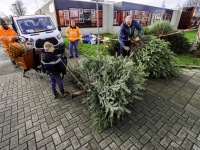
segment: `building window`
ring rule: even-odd
[[[117,16],[117,11],[114,11],[114,18],[113,23],[114,25],[118,25]]]
[[[70,25],[69,12],[68,10],[64,10],[64,16],[65,24],[66,26]]]
[[[63,26],[65,26],[64,14],[63,10],[59,10],[58,12],[59,16],[60,25]]]
[[[84,26],[87,27],[88,27],[92,26],[91,15],[91,10],[89,9],[84,9],[83,15],[84,17]]]

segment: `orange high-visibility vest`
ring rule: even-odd
[[[82,35],[79,28],[76,26],[76,28],[72,28],[70,25],[66,30],[66,34],[70,41],[74,42],[75,41],[79,39],[82,39]]]
[[[17,42],[13,41],[13,38],[16,37],[18,38],[18,36],[14,30],[13,30],[9,27],[8,26],[8,30],[4,29],[1,25],[0,30],[0,39],[2,44],[4,48],[8,50],[9,49],[5,42],[2,41],[12,42],[9,44],[13,44]]]

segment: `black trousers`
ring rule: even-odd
[[[120,44],[120,56],[125,56],[123,57],[128,56],[130,55],[130,49],[129,51],[125,50]],[[130,47],[131,45],[131,41],[126,41],[124,42],[125,46]]]

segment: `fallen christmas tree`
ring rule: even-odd
[[[137,42],[132,42],[131,50],[133,54],[132,56],[133,60],[136,64],[136,65],[143,64],[145,68],[145,72],[149,73],[150,78],[151,77],[160,78],[164,77],[166,78],[169,76],[177,76],[179,72],[178,70],[179,69],[175,67],[175,62],[176,60],[175,55],[170,49],[170,43],[160,39],[153,36],[146,35],[142,37],[141,37],[139,41]]]
[[[113,126],[113,124],[119,121],[123,118],[123,113],[131,113],[129,108],[134,104],[134,100],[141,100],[140,94],[141,96],[142,92],[140,91],[144,90],[144,85],[145,77],[147,76],[144,72],[144,66],[141,64],[134,65],[136,64],[129,58],[124,58],[109,56],[104,56],[100,55],[96,57],[91,56],[87,56],[79,63],[75,69],[70,69],[76,77],[84,85],[84,90],[77,93],[72,94],[73,97],[86,93],[87,97],[82,102],[87,104],[92,118],[93,122],[91,127],[93,128],[93,132],[101,131],[105,129],[109,126]]]

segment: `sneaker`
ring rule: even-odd
[[[75,56],[71,56],[68,58],[73,58]]]
[[[64,94],[62,94],[62,97],[66,97],[68,95],[68,91],[64,91]]]
[[[79,57],[77,54],[76,57]]]
[[[58,96],[58,93],[57,93],[55,94],[54,95],[55,100]]]

